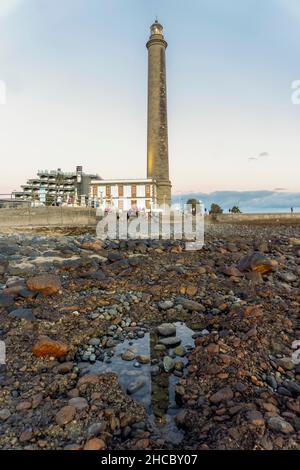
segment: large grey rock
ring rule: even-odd
[[[170,323],[163,323],[157,327],[157,329],[160,335],[163,336],[168,337],[176,334],[176,327],[174,324]]]
[[[168,338],[163,338],[159,340],[159,343],[166,346],[167,347],[174,347],[178,346],[181,342],[181,339],[178,337],[166,337]]]
[[[268,424],[269,428],[270,428],[274,431],[283,433],[284,434],[289,434],[293,432],[294,430],[291,424],[284,420],[282,417],[278,416],[274,416],[269,419]]]
[[[31,309],[21,308],[19,308],[9,313],[9,316],[30,321],[34,321],[36,319]]]
[[[159,304],[158,305],[161,310],[167,310],[173,307],[174,306],[174,302],[170,300],[168,301],[163,301],[159,302]]]

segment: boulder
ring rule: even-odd
[[[50,274],[44,274],[29,278],[27,281],[27,286],[29,290],[39,292],[47,296],[49,295],[53,295],[59,292],[62,288],[60,280],[58,276]]]
[[[163,323],[157,327],[158,333],[162,336],[168,337],[176,334],[176,327],[174,324],[170,323]]]
[[[238,270],[242,272],[247,271],[258,272],[264,274],[275,270],[278,266],[278,262],[265,256],[266,255],[256,252],[255,253],[248,255],[241,259],[237,266]]]
[[[38,340],[33,347],[32,351],[35,356],[40,357],[44,357],[49,356],[57,358],[63,357],[67,354],[69,350],[69,346],[65,343],[61,341],[53,340],[46,336],[41,336]]]

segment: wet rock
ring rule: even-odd
[[[63,426],[69,423],[74,419],[76,412],[76,408],[73,406],[71,406],[69,405],[64,407],[56,414],[55,419],[56,423],[60,426]]]
[[[168,337],[176,334],[176,327],[174,324],[170,323],[163,323],[157,327],[158,333],[162,336]]]
[[[20,308],[16,309],[9,313],[9,316],[16,318],[28,320],[26,321],[33,321],[36,319],[34,314],[33,313],[32,309]]]
[[[122,359],[125,361],[133,361],[135,358],[135,353],[129,349],[125,351],[122,355]]]
[[[278,385],[276,380],[274,376],[270,375],[268,375],[266,379],[267,383],[275,390],[276,390]]]
[[[141,364],[148,364],[150,362],[150,358],[148,356],[142,355],[138,355],[137,357],[136,355],[136,360]]]
[[[130,383],[127,388],[127,392],[129,395],[133,394],[142,388],[146,383],[145,379],[141,378],[138,379]]]
[[[165,356],[163,360],[163,365],[165,372],[170,372],[174,369],[175,365],[175,361],[170,357],[169,356]]]
[[[177,371],[181,372],[184,368],[184,363],[181,361],[176,361],[174,365],[176,371]]]
[[[27,282],[27,286],[30,290],[40,292],[46,296],[53,295],[59,292],[62,288],[60,280],[58,276],[50,274],[43,274],[33,277],[29,278]]]
[[[179,345],[180,345],[181,341],[182,340],[178,337],[167,337],[159,340],[159,343],[167,347],[175,347]]]
[[[293,432],[294,432],[294,430],[292,426],[286,421],[281,417],[277,416],[273,417],[271,417],[268,422],[268,424],[269,428],[273,430],[273,431],[280,432],[284,434],[289,434]]]
[[[38,357],[42,357],[51,356],[57,358],[63,357],[67,354],[69,350],[69,346],[65,343],[61,341],[53,340],[46,336],[41,336],[38,340],[33,347],[32,351],[34,355]]]
[[[183,346],[179,346],[175,348],[174,351],[175,354],[180,357],[184,357],[186,354],[186,350]]]

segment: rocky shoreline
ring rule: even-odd
[[[207,226],[204,249],[196,252],[185,252],[183,243],[176,241],[141,241],[101,242],[92,235],[26,234],[0,236],[0,339],[6,345],[6,364],[0,365],[0,449],[13,449],[292,449],[300,449],[300,366],[292,361],[293,343],[300,339],[300,227],[283,225],[262,226],[218,224]],[[192,333],[185,344],[181,327]],[[176,440],[172,433],[177,432],[180,439]],[[150,396],[150,406],[145,406]]]

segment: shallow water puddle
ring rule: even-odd
[[[168,348],[164,351],[160,351],[155,348],[161,338],[154,332],[152,333],[146,333],[144,337],[132,340],[126,340],[118,344],[112,357],[106,357],[104,362],[98,361],[95,364],[87,366],[86,364],[82,367],[90,373],[95,374],[110,373],[110,372],[118,374],[120,384],[125,392],[129,394],[131,398],[143,404],[145,408],[150,421],[154,429],[154,433],[166,440],[175,444],[180,442],[183,437],[183,432],[177,429],[174,419],[180,410],[180,406],[176,402],[175,389],[180,377],[176,376],[173,372],[166,372],[157,367],[158,365],[166,355],[170,356],[176,361],[181,361],[185,366],[188,362],[186,357],[180,357],[175,355],[174,348]],[[181,338],[181,345],[188,351],[194,347],[193,331],[181,322],[175,323],[176,329],[176,336]],[[139,364],[136,360],[130,361],[123,360],[121,355],[129,349],[134,352],[136,356],[141,355],[149,357],[151,362],[147,364]],[[185,374],[185,369],[183,369],[183,377]]]

